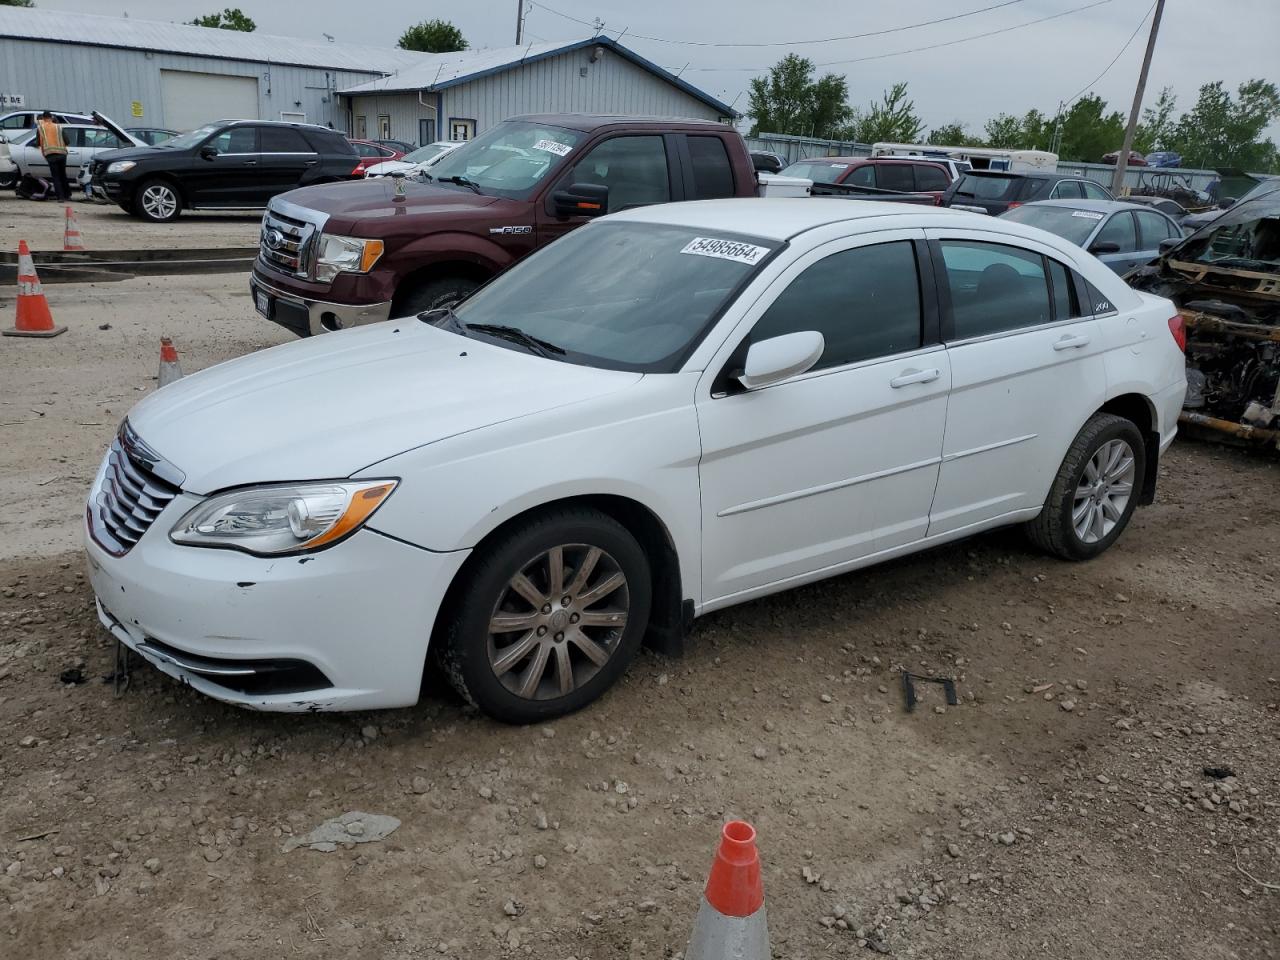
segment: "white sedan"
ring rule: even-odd
[[[132,409],[93,484],[86,510],[88,565],[101,619],[117,639],[163,671],[216,698],[258,709],[289,711],[398,707],[415,703],[430,654],[464,696],[502,721],[531,722],[583,707],[617,681],[643,640],[676,647],[692,617],[996,527],[1022,523],[1035,544],[1067,560],[1089,560],[1115,543],[1138,505],[1153,499],[1160,457],[1173,438],[1185,388],[1181,322],[1169,301],[1133,291],[1084,250],[1036,228],[953,211],[831,199],[733,199],[638,208],[583,226],[513,267],[452,310],[439,310],[280,346],[213,367],[161,389]]]
[[[109,150],[148,145],[125,132],[93,124],[62,124],[61,129],[67,148],[66,175],[69,181],[76,181],[80,174],[99,153]],[[16,168],[16,175],[19,180],[24,173],[43,178],[51,177],[50,167],[39,146],[35,129],[11,139],[8,145],[9,155]]]
[[[365,173],[365,178],[373,178],[389,176],[396,172],[412,176],[424,171],[448,153],[462,145],[464,141],[438,141],[419,148],[396,160],[389,160],[369,166]]]

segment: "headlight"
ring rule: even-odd
[[[365,481],[272,485],[235,491],[210,498],[189,511],[171,531],[170,536],[175,543],[199,546],[232,548],[255,554],[275,555],[312,550],[333,544],[361,527],[398,485],[396,480]]]
[[[128,160],[116,161],[109,164],[106,171],[107,174],[117,174],[124,173],[132,169],[136,166],[136,162]]]
[[[366,273],[377,261],[383,253],[383,242],[379,240],[371,240],[335,235],[321,235],[316,262],[316,278],[321,281],[330,281],[340,272]]]

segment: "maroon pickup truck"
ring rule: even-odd
[[[575,115],[535,115],[507,119],[430,166],[423,180],[383,178],[303,188],[275,197],[263,217],[260,248],[250,283],[255,305],[262,315],[303,336],[415,313],[456,301],[511,264],[595,216],[638,205],[683,200],[756,196],[758,180],[743,139],[730,126],[706,121]]]

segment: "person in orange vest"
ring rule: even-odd
[[[61,127],[54,119],[50,111],[46,109],[41,114],[37,124],[37,135],[40,149],[50,168],[51,177],[58,202],[67,202],[70,198],[70,190],[66,175],[67,148]]]

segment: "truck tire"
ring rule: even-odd
[[[398,291],[392,313],[392,317],[416,315],[431,310],[459,303],[472,293],[480,284],[476,281],[461,277],[442,277],[420,283],[412,287],[406,292]]]

